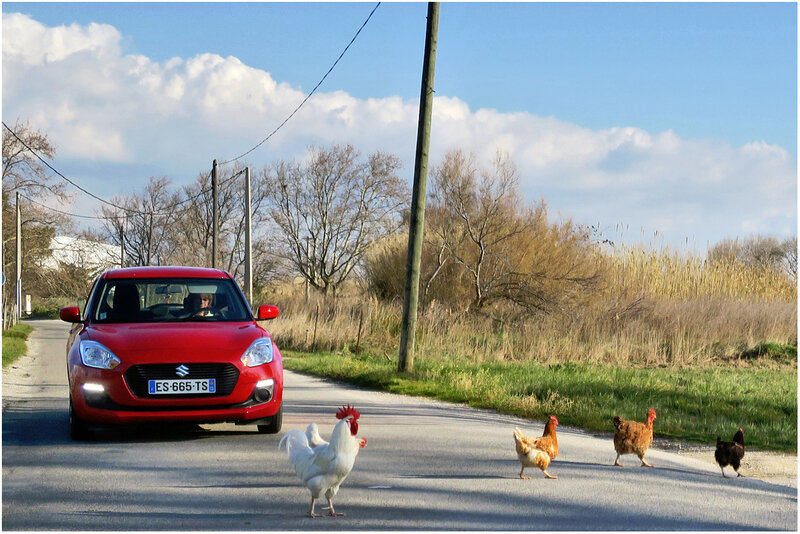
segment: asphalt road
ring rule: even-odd
[[[308,518],[309,494],[289,468],[285,452],[276,450],[280,435],[259,435],[254,429],[226,424],[191,429],[171,427],[104,433],[95,442],[73,443],[68,438],[68,402],[64,358],[67,324],[59,321],[33,321],[32,354],[3,375],[2,530],[638,530],[797,530],[797,489],[749,478],[723,479],[715,465],[653,448],[647,454],[655,469],[639,467],[636,456],[623,456],[624,468],[611,466],[615,457],[610,435],[596,436],[562,425],[558,427],[560,453],[547,470],[559,479],[547,481],[538,469],[526,469],[531,480],[521,480],[512,437],[514,425],[539,435],[543,423],[427,400],[367,391],[293,373],[286,372],[284,431],[316,421],[327,438],[335,422],[336,406],[351,403],[361,411],[359,435],[369,439],[334,502],[345,517]]]

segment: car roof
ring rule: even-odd
[[[217,269],[179,266],[148,266],[144,267],[133,267],[109,270],[103,273],[103,277],[108,279],[131,278],[176,278],[180,277],[185,278],[230,278],[230,275],[225,271]]]

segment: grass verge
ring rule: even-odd
[[[12,363],[27,352],[27,345],[26,341],[28,336],[33,329],[29,324],[19,323],[18,324],[2,332],[2,364],[3,368]]]
[[[396,369],[397,364],[382,357],[345,355],[333,353],[309,353],[286,350],[283,355],[286,369],[322,376],[379,390],[402,394],[429,397],[521,416],[540,421],[550,414],[557,415],[561,423],[592,430],[613,432],[612,416],[643,421],[649,408],[656,408],[655,435],[659,437],[705,444],[714,444],[718,435],[729,440],[737,428],[744,427],[746,445],[757,449],[797,452],[797,367],[762,368],[720,367],[697,369],[655,368],[638,368],[568,362],[546,365],[533,362],[497,363],[430,362],[418,358],[413,373],[399,374]]]

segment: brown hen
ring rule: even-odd
[[[644,466],[654,467],[645,461],[644,457],[647,450],[653,439],[653,422],[656,417],[656,411],[651,408],[648,413],[646,423],[625,420],[616,415],[613,419],[615,428],[615,432],[613,440],[617,455],[614,466],[623,466],[619,461],[620,455],[633,453],[637,455]]]
[[[550,475],[547,471],[550,461],[556,457],[558,453],[558,443],[555,429],[558,424],[557,418],[552,414],[545,427],[543,435],[537,438],[531,438],[527,437],[521,432],[519,428],[515,428],[514,433],[514,437],[517,453],[522,466],[519,476],[523,479],[529,479],[523,474],[525,467],[539,467],[547,478],[554,479],[558,477]]]

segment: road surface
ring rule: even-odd
[[[542,432],[543,421],[532,421],[435,401],[368,391],[286,371],[284,431],[316,421],[324,438],[336,422],[334,414],[339,405],[351,403],[361,411],[359,435],[369,439],[333,503],[346,517],[307,517],[310,497],[288,466],[285,452],[276,450],[281,435],[259,435],[254,428],[226,424],[103,433],[94,442],[72,443],[68,436],[68,402],[64,356],[68,325],[59,321],[32,321],[31,353],[3,375],[3,530],[629,530],[797,530],[797,488],[749,478],[722,479],[718,468],[710,463],[651,448],[647,458],[656,468],[639,467],[636,456],[623,456],[625,467],[612,467],[615,456],[610,435],[596,436],[561,424],[558,428],[560,453],[547,470],[559,479],[547,481],[536,467],[525,469],[531,480],[521,480],[511,432],[516,425],[534,435]]]

